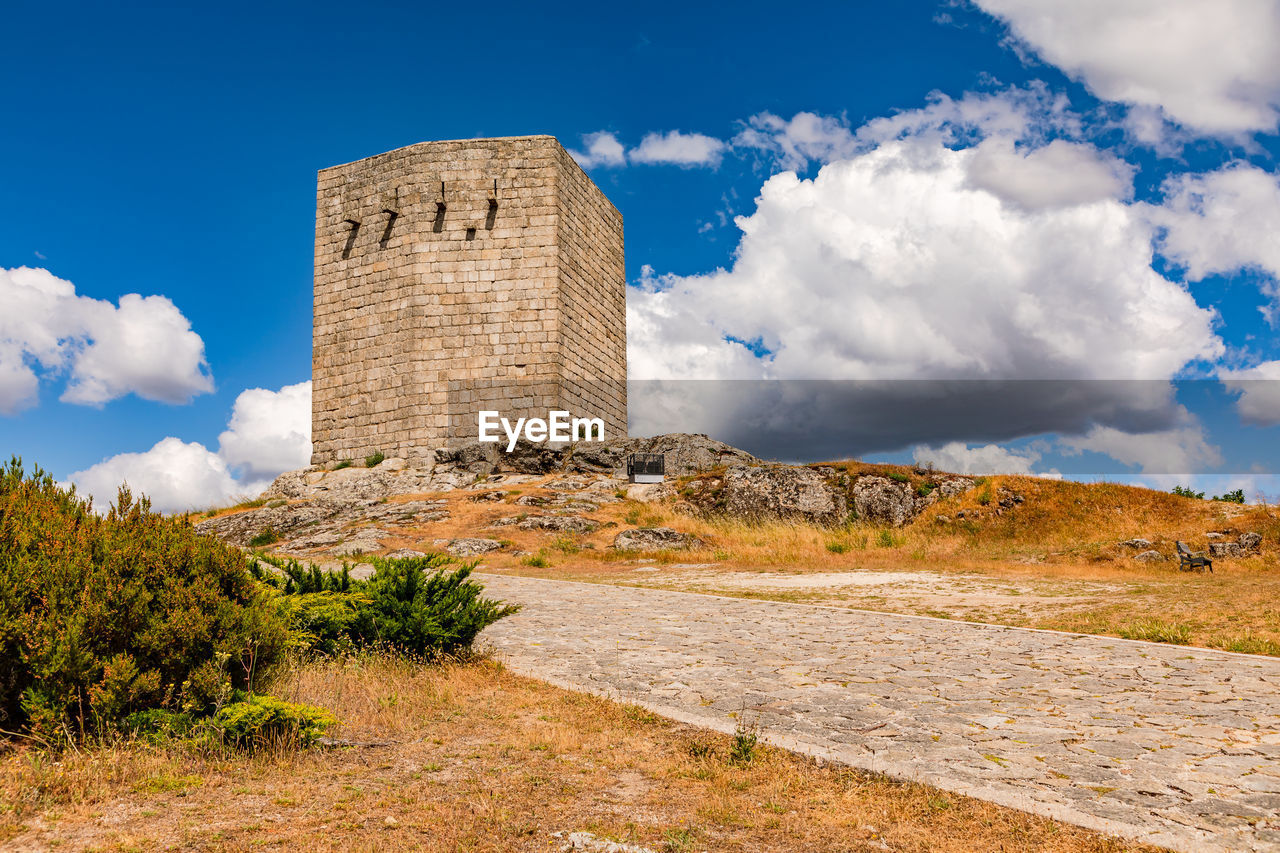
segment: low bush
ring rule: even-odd
[[[481,596],[482,586],[469,579],[474,563],[447,570],[454,560],[446,554],[402,560],[373,559],[374,576],[354,581],[347,569],[334,573],[271,558],[275,571],[214,538],[197,534],[186,516],[164,517],[124,488],[105,515],[37,467],[29,476],[17,458],[0,468],[0,729],[24,731],[53,747],[91,735],[123,731],[162,737],[215,726],[233,744],[254,746],[283,739],[309,744],[332,721],[322,712],[254,694],[254,685],[269,678],[289,648],[334,652],[353,647],[379,647],[426,658],[468,649],[481,629],[518,609]]]
[[[338,721],[323,709],[289,702],[265,695],[247,697],[237,696],[236,700],[220,708],[211,721],[213,727],[220,732],[225,743],[241,748],[252,749],[281,746],[311,746],[326,730]]]
[[[25,728],[49,742],[119,727],[130,714],[153,707],[208,714],[236,688],[249,688],[254,677],[271,668],[289,643],[289,630],[277,607],[248,571],[244,556],[237,549],[196,533],[186,517],[168,518],[152,511],[146,498],[137,500],[123,487],[106,515],[99,515],[71,488],[62,488],[37,467],[28,476],[17,458],[0,469],[0,728]]]
[[[332,653],[352,648],[381,647],[427,658],[455,654],[468,650],[481,630],[520,608],[482,597],[483,585],[469,579],[475,562],[448,569],[458,561],[450,555],[437,554],[403,559],[373,558],[374,574],[367,580],[353,580],[345,566],[341,572],[325,572],[313,565],[306,569],[295,561],[266,560],[280,570],[275,573],[254,565],[253,574],[278,590],[296,637],[305,645],[320,652]]]
[[[386,457],[384,453],[380,451],[377,451],[365,458],[366,468],[374,468],[383,462]]]

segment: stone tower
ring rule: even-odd
[[[625,283],[622,216],[552,136],[425,142],[319,172],[318,179],[314,282],[312,463],[321,465],[377,453],[420,461],[436,448],[477,440],[477,412],[495,409],[513,422],[518,417],[547,417],[549,410],[566,410],[576,417],[603,418],[606,440],[626,438]]]

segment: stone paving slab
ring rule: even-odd
[[[768,741],[785,747],[1178,850],[1280,850],[1280,659],[1115,639],[890,614],[648,589],[483,574],[488,594],[525,605],[523,611],[488,628],[482,637],[512,669],[553,683],[637,703],[680,721],[732,732],[743,709]]]

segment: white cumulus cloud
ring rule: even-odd
[[[967,474],[1015,474],[1060,479],[1062,475],[1055,470],[1039,473],[1032,470],[1032,466],[1042,457],[1039,453],[1030,449],[1019,452],[994,444],[971,446],[963,442],[950,442],[938,448],[921,445],[913,448],[913,458],[917,465],[931,464],[940,471]]]
[[[123,295],[117,304],[76,294],[75,285],[39,268],[0,269],[0,333],[0,414],[13,414],[38,402],[39,368],[46,374],[69,374],[62,401],[97,406],[131,393],[152,401],[185,403],[196,395],[214,390],[205,359],[203,341],[177,307],[164,296]]]
[[[774,378],[902,379],[909,378],[1167,379],[1190,361],[1216,358],[1224,348],[1212,329],[1213,313],[1198,306],[1185,289],[1151,269],[1151,230],[1131,206],[1114,197],[1032,211],[973,183],[978,149],[901,139],[823,167],[811,181],[788,172],[771,177],[762,188],[754,214],[736,220],[743,233],[732,268],[694,276],[648,275],[628,296],[629,354],[635,378],[685,378],[720,368],[737,377],[748,365],[741,342],[757,342],[772,355],[755,361],[756,376]],[[1041,186],[1036,197],[1027,183],[1021,201],[1067,201]]]
[[[1159,109],[1170,119],[1206,134],[1232,136],[1255,131],[1274,131],[1280,116],[1280,4],[1277,0],[1074,0],[1054,3],[1043,0],[974,0],[980,8],[1006,22],[1015,40],[1083,83],[1101,99]]]
[[[1237,163],[1212,172],[1174,176],[1165,183],[1163,204],[1148,208],[1152,221],[1163,229],[1160,247],[1169,259],[1186,268],[1188,278],[1197,279],[1247,268],[1259,269],[1271,278],[1262,289],[1271,302],[1262,308],[1274,324],[1276,318],[1278,293],[1275,283],[1280,276],[1280,244],[1274,236],[1280,232],[1280,178],[1275,174],[1248,164]]]
[[[595,133],[584,135],[583,140],[585,151],[570,150],[570,154],[584,169],[599,166],[624,166],[626,159],[624,147],[615,134],[605,131],[600,131]]]
[[[667,164],[685,167],[718,165],[727,146],[722,140],[699,133],[683,133],[677,129],[663,133],[650,133],[644,136],[639,145],[627,152],[630,162],[644,164]]]
[[[221,433],[219,451],[215,453],[198,442],[185,442],[175,437],[164,438],[147,451],[120,453],[68,477],[81,493],[92,495],[99,510],[113,501],[120,484],[127,483],[135,495],[146,494],[157,511],[178,512],[225,504],[234,498],[259,494],[280,473],[310,464],[310,381],[284,387],[278,391],[251,388],[238,395],[227,430]]]
[[[219,454],[231,468],[239,470],[246,481],[258,481],[272,478],[282,472],[310,465],[311,445],[311,382],[307,381],[272,391],[260,388],[246,390],[237,397],[227,429],[219,436]]]
[[[1087,144],[1057,139],[1042,147],[1020,150],[1008,139],[991,138],[978,145],[968,168],[969,183],[976,188],[986,190],[1006,201],[1030,211],[1128,198],[1132,195],[1133,167]]]
[[[187,443],[171,436],[161,440],[148,451],[117,454],[82,471],[73,472],[68,478],[81,494],[93,495],[97,509],[102,510],[113,501],[121,484],[126,482],[135,496],[145,495],[151,499],[153,509],[164,512],[177,512],[227,503],[230,498],[243,493],[239,484],[232,476],[225,461],[199,443]]]
[[[1197,423],[1189,423],[1183,426],[1145,433],[1127,432],[1108,426],[1096,426],[1083,436],[1065,437],[1060,441],[1066,451],[1097,451],[1125,464],[1138,466],[1145,472],[1159,474],[1203,471],[1205,467],[1222,464],[1220,449],[1210,444],[1201,426]]]

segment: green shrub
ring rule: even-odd
[[[993,501],[993,495],[989,484],[985,484],[977,497],[977,502],[982,506],[987,506]]]
[[[151,511],[146,498],[135,500],[127,488],[121,488],[115,505],[103,516],[93,513],[90,502],[61,487],[37,467],[28,477],[17,458],[0,469],[0,729],[26,728],[49,741],[118,727],[129,715],[152,707],[207,713],[234,688],[249,687],[255,675],[271,668],[289,642],[288,626],[270,596],[252,578],[240,551],[208,537],[197,535],[186,517],[167,518]]]
[[[375,467],[385,460],[385,454],[380,451],[376,451],[365,458],[366,467],[371,468]]]
[[[583,547],[581,543],[575,536],[569,535],[559,535],[551,543],[550,547],[554,548],[564,554],[569,555],[575,554],[581,551]]]
[[[339,462],[335,465],[333,470],[338,470],[348,468],[352,466],[352,460],[348,459],[344,459]]]
[[[727,759],[730,764],[741,765],[749,764],[755,757],[759,738],[756,726],[739,723],[733,735]]]
[[[253,548],[258,548],[267,546],[275,543],[280,540],[280,536],[272,527],[268,527],[250,539],[248,545]]]
[[[830,552],[838,554],[843,554],[850,550],[850,546],[846,543],[841,541],[830,541],[826,543],[826,549]]]
[[[255,749],[272,746],[311,746],[337,720],[324,710],[310,706],[292,703],[269,696],[258,695],[245,698],[241,697],[219,709],[212,719],[212,724],[222,735],[224,742],[240,748]]]
[[[898,543],[891,531],[887,530],[881,530],[877,536],[877,546],[887,548],[895,547]]]
[[[1225,502],[1239,504],[1244,504],[1246,501],[1243,489],[1238,489],[1219,496],[1214,496],[1212,501]]]
[[[930,494],[937,488],[937,484],[930,482],[922,482],[915,487],[915,493],[920,497],[926,497]]]
[[[373,558],[374,574],[367,580],[353,580],[346,565],[341,572],[325,572],[313,565],[306,569],[293,560],[266,559],[280,571],[276,574],[254,566],[254,574],[278,590],[295,637],[306,647],[326,653],[376,646],[415,655],[430,656],[454,654],[470,647],[479,631],[520,608],[481,597],[483,586],[469,578],[475,563],[462,565],[452,572],[445,569],[457,561],[449,555],[437,554],[403,559]]]
[[[544,554],[539,553],[524,557],[521,561],[524,565],[537,568],[545,568],[550,567],[551,563]]]
[[[1205,497],[1205,492],[1197,492],[1188,487],[1184,487],[1180,485],[1176,485],[1172,490],[1172,494],[1184,497],[1203,500]]]
[[[910,479],[909,476],[900,472],[889,472],[886,476],[891,480],[898,483],[908,483]]]

